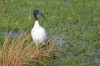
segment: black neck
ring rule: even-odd
[[[37,15],[35,13],[34,16],[35,20],[38,20]]]

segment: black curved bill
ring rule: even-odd
[[[45,17],[43,18],[47,21],[46,17],[41,13],[39,14],[43,17]]]

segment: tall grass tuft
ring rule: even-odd
[[[34,43],[30,41],[30,35],[29,35],[26,33],[25,33],[21,35],[17,38],[13,38],[12,40],[8,39],[10,38],[6,36],[4,39],[4,41],[2,47],[0,49],[0,66],[21,66],[25,63],[32,62],[34,62],[32,61],[42,63],[43,58],[51,58],[55,57],[55,55],[53,51],[54,51],[54,47],[52,44],[50,47],[50,45],[40,49],[41,50],[38,50]]]

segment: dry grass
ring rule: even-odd
[[[53,45],[44,47],[45,48],[40,48],[42,49],[38,50],[33,42],[30,42],[30,38],[31,38],[29,34],[28,36],[25,32],[24,34],[19,36],[18,38],[15,38],[11,40],[10,41],[8,37],[5,37],[4,42],[1,48],[0,49],[0,66],[21,66],[25,63],[34,61],[37,62],[42,63],[43,58],[51,58],[55,57],[55,55],[53,51],[54,51],[54,46]]]

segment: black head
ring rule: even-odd
[[[39,15],[44,17],[46,19],[44,15],[38,10],[34,10],[33,14],[35,18],[35,20],[38,20],[37,16]]]
[[[39,10],[34,10],[33,14],[35,15],[33,16],[36,16],[40,14]]]

